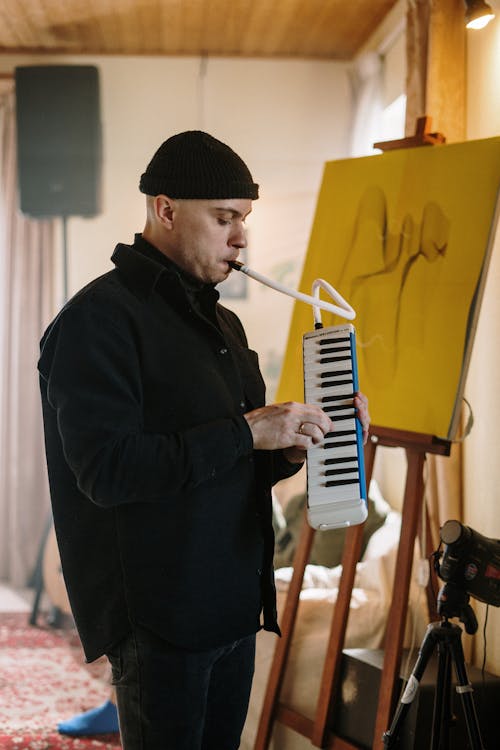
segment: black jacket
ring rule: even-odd
[[[270,492],[272,483],[296,471],[280,452],[253,451],[251,432],[242,413],[263,405],[266,393],[255,352],[249,350],[239,318],[216,302],[219,294],[211,287],[204,287],[197,301],[175,268],[138,235],[134,246],[118,245],[112,258],[116,268],[88,285],[69,302],[44,334],[39,365],[48,470],[55,526],[69,599],[88,661],[95,659],[128,633],[131,623],[141,624],[178,646],[194,649],[211,648],[258,631],[263,607],[263,627],[278,632],[272,567],[273,541]]]

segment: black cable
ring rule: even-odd
[[[481,670],[483,679],[484,683],[485,675],[486,654],[487,650],[487,637],[486,632],[489,610],[489,604],[486,604],[486,610],[484,623],[483,630],[483,658]]]

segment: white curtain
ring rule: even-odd
[[[353,100],[354,119],[351,137],[351,156],[356,157],[373,153],[373,143],[379,139],[380,129],[380,123],[383,105],[383,61],[381,55],[376,52],[369,52],[361,56],[352,70],[350,78]]]
[[[52,314],[54,221],[29,220],[18,209],[15,130],[15,100],[12,83],[9,91],[0,91],[0,351],[1,358],[0,393],[0,578],[17,587],[26,586],[33,571],[41,538],[49,516],[49,501],[43,444],[40,402],[36,367],[40,337]]]

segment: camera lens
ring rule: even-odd
[[[459,521],[453,520],[448,520],[443,526],[440,531],[440,536],[442,541],[446,544],[453,544],[457,542],[460,538],[462,534],[462,525]]]

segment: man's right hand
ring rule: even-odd
[[[326,434],[334,430],[333,421],[317,406],[293,402],[285,402],[262,407],[244,414],[253,436],[254,448],[268,450],[295,448],[305,451],[313,445],[321,442]]]

